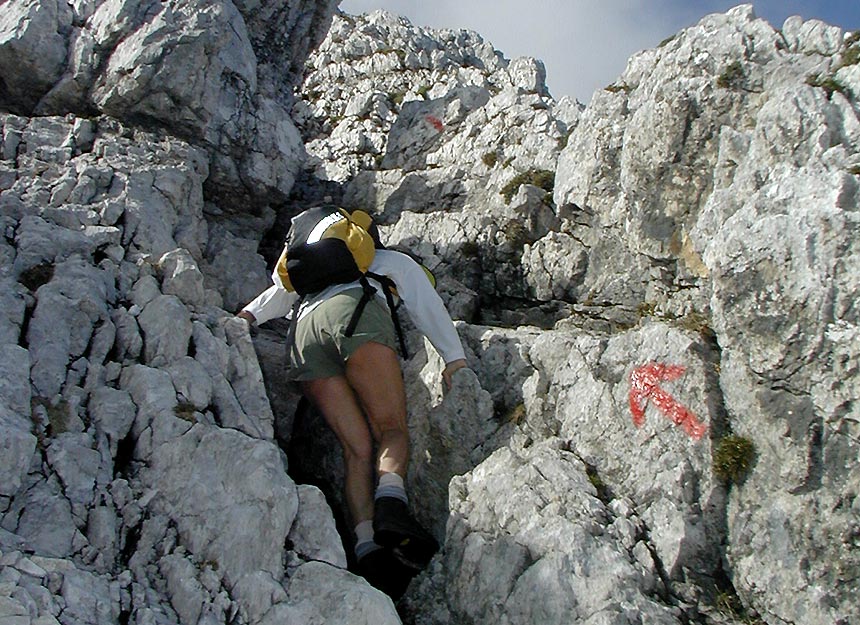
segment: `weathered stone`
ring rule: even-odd
[[[273,606],[279,606],[279,604],[286,603],[287,595],[283,585],[276,580],[270,573],[258,571],[243,576],[232,588],[232,594],[243,609],[245,618],[250,622],[262,622],[264,615],[271,614]]]
[[[271,271],[267,269],[265,261],[257,254],[258,241],[237,236],[218,226],[210,228],[210,235],[207,245],[207,262],[201,269],[207,277],[207,284],[215,284],[223,297],[222,308],[232,312],[238,311],[271,283]],[[266,229],[271,227],[271,223],[260,225]]]
[[[488,623],[502,617],[513,623],[568,623],[573,618],[595,624],[623,618],[629,610],[656,623],[676,624],[680,622],[671,609],[649,597],[642,585],[643,572],[632,560],[609,529],[614,519],[587,478],[585,465],[572,453],[559,449],[558,443],[549,442],[521,451],[504,449],[497,452],[470,473],[451,481],[451,516],[443,558],[444,569],[454,572],[445,591],[452,621],[469,620]],[[420,613],[420,593],[411,595],[408,606]]]
[[[137,320],[127,309],[121,307],[114,309],[111,313],[113,322],[116,328],[116,342],[115,347],[116,357],[120,362],[129,361],[135,361],[140,355],[143,349],[143,340]]]
[[[150,427],[154,418],[162,414],[173,414],[177,404],[176,392],[172,384],[170,376],[167,372],[148,367],[139,363],[123,369],[120,380],[121,389],[129,393],[137,408],[133,431],[137,437],[144,430]]]
[[[320,200],[373,211],[387,244],[405,244],[432,269],[464,341],[471,372],[460,372],[447,395],[439,378],[443,366],[410,330],[405,368],[413,443],[409,496],[416,514],[446,545],[400,604],[415,625],[498,622],[721,622],[714,587],[731,582],[745,610],[768,623],[857,621],[852,582],[857,576],[857,302],[858,92],[857,38],[818,21],[790,18],[778,32],[745,6],[705,18],[658,47],[635,55],[617,81],[583,105],[549,97],[540,61],[507,58],[473,32],[419,28],[394,15],[338,16],[315,54],[337,3],[298,0],[149,4],[135,0],[59,3],[6,2],[0,24],[3,108],[39,116],[0,115],[0,441],[1,612],[23,622],[199,622],[397,622],[389,601],[343,569],[330,511],[315,491],[293,488],[272,437],[293,442],[296,471],[318,470],[340,492],[341,449],[322,420],[295,413],[298,395],[284,382],[282,334],[258,341],[255,356],[246,327],[230,315],[264,287],[291,213]],[[749,473],[728,488],[712,474],[711,457],[727,431],[749,438],[758,450]],[[651,365],[683,365],[683,376],[658,381],[664,396],[632,375]],[[666,418],[667,394],[709,428],[700,440],[683,409]],[[632,423],[631,391],[650,392],[639,429]]]
[[[10,279],[0,280],[0,345],[11,345],[18,344],[24,320],[25,302],[16,282]]]
[[[65,497],[73,504],[79,504],[88,508],[92,503],[96,482],[102,459],[98,451],[92,448],[92,441],[90,437],[84,434],[65,433],[53,438],[47,450],[47,462],[60,479]]]
[[[160,295],[145,306],[138,319],[143,334],[144,344],[144,358],[146,363],[156,367],[165,365],[187,355],[189,343],[192,332],[192,326],[189,311],[177,296],[170,295]]]
[[[109,579],[95,575],[87,571],[74,569],[63,572],[61,593],[65,606],[63,612],[65,618],[94,623],[98,625],[107,625],[113,622],[118,618],[121,611],[117,599],[112,591]]]
[[[421,372],[423,384],[417,382],[409,386],[409,395],[412,408],[410,434],[414,460],[408,478],[413,501],[419,519],[439,537],[443,535],[447,517],[448,501],[448,485],[451,478],[474,467],[486,453],[482,446],[500,426],[494,418],[491,396],[483,389],[474,373],[468,369],[456,372],[452,387],[443,401],[429,393],[441,391],[441,374],[444,364],[436,356]]]
[[[179,249],[167,253],[159,259],[158,265],[163,275],[161,291],[165,294],[178,296],[182,302],[190,306],[200,306],[206,303],[206,296],[204,290],[204,276],[199,270],[195,261],[187,250]]]
[[[301,566],[292,577],[288,592],[290,603],[295,611],[301,614],[304,620],[286,622],[303,622],[316,625],[342,625],[364,623],[397,624],[401,622],[390,598],[373,588],[364,581],[343,570],[321,562],[310,562]]]
[[[297,512],[298,501],[294,484],[286,474],[279,450],[271,443],[255,440],[237,432],[196,425],[184,435],[153,449],[151,470],[146,475],[147,482],[159,491],[153,505],[173,520],[183,543],[197,557],[215,562],[229,586],[248,573],[264,570],[280,581],[283,576],[281,549]]]
[[[10,415],[6,407],[0,403],[0,448],[0,496],[10,497],[14,496],[22,484],[28,472],[31,458],[36,449],[37,439],[27,428],[22,427],[18,422],[18,418]]]
[[[3,20],[0,29],[0,72],[4,77],[2,108],[24,113],[31,111],[59,77],[66,61],[67,42],[62,33],[71,27],[72,11],[67,4],[53,0],[45,1],[12,0],[5,4]]]
[[[98,430],[104,433],[108,438],[112,455],[115,456],[119,442],[126,437],[135,419],[137,409],[130,394],[126,391],[105,386],[97,389],[91,394],[89,401],[89,413]]]
[[[203,366],[196,360],[187,355],[169,364],[166,368],[169,372],[180,401],[189,403],[197,410],[205,410],[211,403],[213,391],[213,382]]]
[[[0,344],[0,404],[4,409],[4,421],[25,431],[29,429],[30,423],[29,417],[31,409],[31,390],[29,384],[29,366],[30,356],[28,350],[15,344]]]
[[[288,536],[297,554],[304,560],[324,562],[345,569],[347,562],[342,540],[338,533],[329,507],[322,492],[314,486],[299,485],[297,489],[299,504],[298,513]]]
[[[15,499],[0,523],[4,529],[20,536],[29,549],[44,555],[57,558],[70,558],[74,552],[80,537],[72,513],[70,503],[62,494],[61,488],[54,478],[43,478],[33,483],[28,483]]]
[[[258,363],[246,321],[228,315],[223,321],[225,337],[230,348],[230,365],[228,371],[228,379],[243,412],[256,422],[261,436],[268,439],[272,437],[274,419],[264,386],[262,372]]]

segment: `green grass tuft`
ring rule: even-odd
[[[604,90],[611,93],[616,93],[623,92],[629,94],[633,89],[632,87],[626,84],[618,84],[614,83],[605,87]]]
[[[196,410],[195,406],[189,402],[180,402],[174,409],[175,416],[179,418],[192,423],[196,422],[195,414]]]
[[[717,444],[713,452],[713,471],[718,478],[727,483],[739,483],[748,474],[756,455],[755,446],[751,440],[737,435],[728,435],[721,439]]]
[[[554,190],[554,172],[547,170],[532,169],[517,175],[508,183],[503,187],[500,193],[504,198],[506,203],[510,203],[511,200],[523,184],[527,184],[539,187],[550,193]]]
[[[853,99],[853,94],[850,89],[837,80],[835,77],[831,76],[814,75],[807,77],[806,83],[811,86],[824,89],[829,99],[835,91],[840,93],[849,99]]]
[[[746,76],[742,64],[738,61],[734,61],[725,68],[717,79],[717,84],[720,88],[735,89],[742,87]]]

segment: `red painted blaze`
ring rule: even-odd
[[[444,124],[439,118],[432,115],[427,115],[425,119],[438,131],[441,132],[444,130]]]
[[[630,373],[630,382],[629,403],[634,425],[641,427],[645,420],[645,410],[649,400],[677,425],[683,427],[686,433],[696,440],[700,439],[707,430],[707,426],[698,420],[695,414],[676,400],[673,396],[660,387],[658,383],[663,380],[668,381],[678,379],[687,369],[680,365],[670,365],[652,362],[636,368]]]

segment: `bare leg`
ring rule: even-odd
[[[396,352],[389,347],[375,342],[368,342],[357,349],[347,362],[346,375],[349,384],[354,390],[368,420],[374,437],[379,445],[377,468],[378,473],[396,473],[405,479],[409,460],[409,443],[406,416],[406,396],[400,364]]]
[[[363,413],[355,395],[346,378],[342,376],[325,378],[302,382],[303,392],[318,408],[329,426],[338,438],[343,450],[345,465],[345,487],[347,503],[354,525],[373,518],[373,455],[371,434]]]

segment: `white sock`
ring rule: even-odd
[[[380,548],[380,546],[374,542],[373,537],[374,533],[372,520],[366,520],[355,526],[356,544],[354,549],[357,560]]]
[[[395,473],[383,473],[379,479],[375,494],[375,498],[386,497],[391,497],[399,499],[408,504],[408,498],[405,489],[403,478]]]

